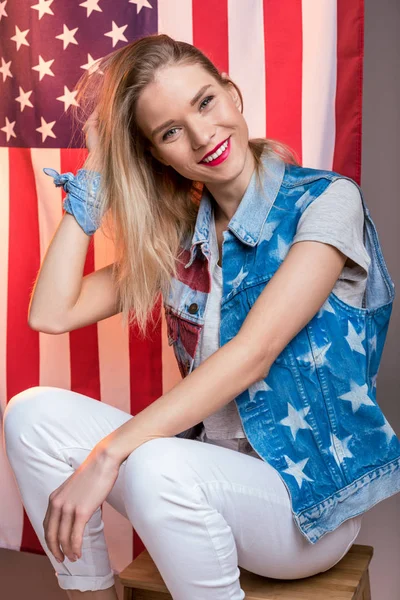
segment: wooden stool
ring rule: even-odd
[[[254,574],[240,567],[240,584],[245,593],[246,600],[371,600],[369,573],[368,567],[373,554],[373,547],[354,544],[342,560],[328,571],[307,578],[294,580],[280,580],[263,577]],[[171,600],[172,596],[169,593],[153,561],[147,551],[143,551],[135,560],[120,573],[119,577],[124,589],[124,600]]]

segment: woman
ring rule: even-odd
[[[64,205],[67,210],[47,252],[33,292],[28,323],[35,329],[52,333],[70,331],[123,311],[125,324],[130,311],[143,334],[161,290],[169,337],[184,380],[135,416],[70,390],[42,386],[25,390],[10,400],[5,415],[6,448],[27,513],[68,597],[116,598],[101,517],[101,503],[106,500],[130,521],[149,550],[174,600],[243,599],[238,566],[264,576],[290,579],[309,576],[331,568],[348,551],[359,531],[363,512],[399,490],[400,443],[376,404],[375,384],[395,291],[383,258],[376,231],[357,183],[337,173],[301,167],[286,146],[266,139],[249,140],[240,91],[195,47],[159,34],[143,38],[103,58],[95,74],[85,75],[78,86],[81,100],[96,109],[85,124],[89,157],[77,176],[49,172],[68,193]],[[117,259],[114,264],[81,279],[89,240],[105,214],[112,217]]]

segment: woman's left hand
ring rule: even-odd
[[[43,523],[45,538],[48,547],[57,560],[63,562],[66,554],[70,561],[75,561],[74,554],[80,559],[81,555],[81,547],[85,525],[99,506],[103,503],[113,487],[119,473],[120,464],[106,455],[100,446],[94,448],[85,460],[67,480],[50,494],[48,507]]]

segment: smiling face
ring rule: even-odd
[[[240,99],[233,85],[223,87],[200,65],[180,65],[164,68],[157,73],[155,81],[147,85],[140,95],[137,104],[136,117],[138,125],[151,144],[150,150],[154,157],[165,165],[169,165],[184,177],[194,181],[216,184],[235,180],[243,171],[245,165],[249,164],[248,129],[247,124],[240,110]],[[219,159],[207,164],[201,162],[204,156],[229,139],[228,148]]]

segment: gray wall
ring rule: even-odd
[[[400,0],[365,0],[365,40],[362,169],[361,187],[376,226],[388,268],[396,287],[397,296],[395,300],[386,343],[377,382],[377,399],[386,417],[396,432],[400,436],[400,347],[399,343],[400,323],[400,204],[399,200],[400,194],[397,182],[400,170],[400,23]],[[374,546],[374,555],[371,565],[371,584],[372,598],[379,600],[397,600],[400,596],[400,493],[374,507],[364,515],[362,528],[356,542]]]
[[[399,297],[395,301],[386,344],[377,382],[377,398],[385,415],[396,432],[400,436],[400,347],[398,340],[400,329],[400,267],[398,259],[400,255],[400,205],[396,183],[400,170],[400,0],[365,0],[365,43],[362,172],[361,186],[368,206],[375,221],[388,268],[399,290]],[[364,516],[362,529],[356,542],[374,546],[375,550],[371,565],[372,598],[378,600],[395,600],[400,598],[400,493],[374,507]],[[46,557],[0,549],[0,577],[2,598],[41,600],[66,600],[66,593],[58,587],[51,564]]]

